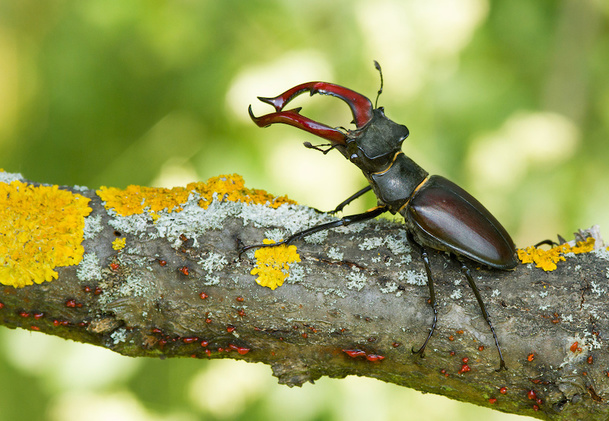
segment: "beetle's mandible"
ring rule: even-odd
[[[429,174],[401,151],[402,144],[409,134],[407,127],[389,120],[385,115],[383,107],[375,108],[367,97],[339,85],[323,82],[308,82],[296,86],[273,98],[258,97],[262,101],[275,107],[275,112],[257,118],[249,106],[249,113],[253,121],[261,128],[276,123],[284,123],[298,128],[330,141],[332,145],[325,150],[306,142],[304,146],[327,153],[334,148],[361,169],[370,184],[337,206],[336,211],[340,211],[349,203],[370,190],[377,196],[378,206],[364,213],[346,216],[336,221],[316,226],[293,235],[282,242],[270,245],[253,245],[240,248],[240,253],[252,248],[285,244],[322,230],[368,220],[385,212],[400,213],[404,218],[409,235],[420,247],[427,275],[431,306],[433,311],[433,321],[428,335],[421,347],[412,351],[422,357],[436,326],[437,318],[437,307],[427,248],[448,252],[456,256],[460,263],[462,271],[472,288],[482,313],[492,332],[500,360],[499,370],[506,368],[498,339],[477,287],[474,282],[464,258],[495,269],[507,270],[516,267],[517,261],[515,245],[507,232],[492,214],[476,199],[454,183],[441,176]],[[355,130],[342,130],[325,125],[301,115],[300,108],[284,110],[285,106],[295,97],[303,92],[335,96],[347,103],[354,117]],[[376,68],[381,71],[380,66],[375,62]]]

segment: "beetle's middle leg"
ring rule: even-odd
[[[270,244],[258,244],[241,247],[239,250],[239,257],[246,251],[254,248],[269,247],[274,247],[285,244],[288,245],[294,241],[324,230],[349,225],[353,223],[362,222],[376,217],[387,211],[386,206],[378,206],[363,213],[346,216],[338,220],[318,225],[296,233],[282,241]]]
[[[338,205],[335,209],[327,213],[333,214],[337,213],[343,210],[343,208],[364,194],[371,190],[372,190],[372,186],[368,185],[349,197]]]

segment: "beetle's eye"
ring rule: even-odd
[[[359,156],[356,154],[352,154],[349,158],[351,162],[355,162],[359,160]]]

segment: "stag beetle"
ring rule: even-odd
[[[437,321],[437,305],[427,248],[451,253],[457,257],[462,271],[473,291],[484,318],[491,330],[500,359],[500,367],[496,370],[507,369],[496,334],[487,311],[464,258],[471,260],[494,269],[509,270],[517,265],[515,245],[506,230],[480,202],[460,187],[442,176],[429,174],[401,151],[402,144],[409,134],[409,129],[386,118],[383,107],[373,107],[369,98],[342,86],[324,82],[308,82],[296,86],[274,98],[258,97],[260,101],[272,105],[276,111],[256,118],[250,105],[249,114],[254,123],[263,128],[276,123],[288,124],[330,141],[329,148],[323,149],[308,142],[304,144],[307,148],[319,150],[325,154],[334,148],[361,169],[369,184],[337,206],[336,212],[371,189],[377,197],[379,205],[363,213],[346,216],[336,221],[319,225],[297,233],[282,242],[269,245],[263,244],[241,247],[240,254],[249,249],[290,243],[296,240],[319,231],[363,221],[376,217],[385,212],[400,213],[404,218],[410,239],[419,245],[427,276],[433,320],[428,336],[418,350],[412,348],[412,352],[423,357],[425,349],[434,332]],[[287,103],[303,92],[334,96],[344,101],[350,108],[354,118],[355,130],[334,128],[302,116],[299,108],[283,110]],[[381,68],[375,60],[375,65],[380,74],[381,86],[378,92],[377,101],[382,91],[383,83]]]

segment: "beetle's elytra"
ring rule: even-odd
[[[473,290],[484,317],[492,332],[500,360],[499,370],[506,369],[498,339],[477,287],[465,262],[465,258],[495,269],[507,270],[516,267],[517,261],[515,245],[506,230],[480,202],[460,187],[443,177],[429,174],[402,152],[402,144],[409,134],[407,127],[396,123],[387,118],[382,107],[375,108],[367,97],[342,86],[324,82],[308,82],[296,86],[273,98],[258,97],[261,101],[274,106],[275,112],[258,117],[254,116],[250,106],[249,113],[253,121],[261,128],[277,123],[288,124],[330,141],[332,145],[325,150],[306,142],[304,146],[327,153],[334,148],[361,169],[370,184],[340,204],[335,211],[340,211],[345,206],[363,194],[371,190],[375,193],[378,203],[376,207],[364,213],[346,216],[336,221],[320,225],[295,234],[282,242],[269,245],[254,245],[241,248],[240,253],[252,248],[285,244],[322,230],[368,220],[386,212],[399,213],[403,216],[410,236],[420,247],[427,274],[431,305],[434,315],[429,334],[421,347],[413,352],[423,356],[426,346],[434,331],[437,320],[437,309],[432,276],[426,247],[451,253],[457,257],[461,264],[461,269]],[[335,96],[347,103],[354,117],[355,130],[342,130],[330,127],[301,115],[300,108],[284,110],[285,106],[295,97],[304,92]],[[375,62],[376,66],[380,73],[380,66]]]

